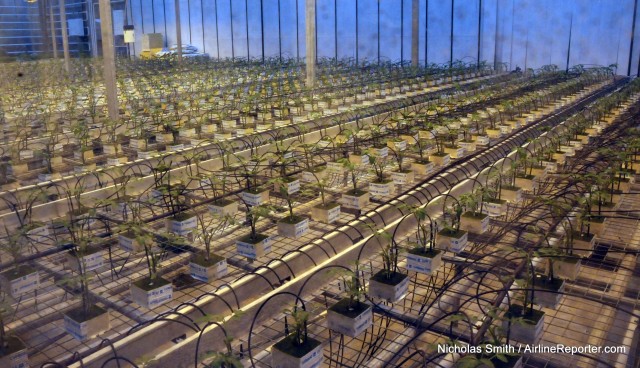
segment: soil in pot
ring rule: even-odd
[[[247,257],[251,259],[256,259],[270,252],[271,248],[270,240],[268,235],[260,234],[256,234],[256,238],[251,238],[251,233],[241,238],[236,241],[236,249],[239,255]]]
[[[361,302],[356,302],[350,303],[350,298],[344,298],[339,301],[330,307],[329,310],[330,310],[350,318],[355,318],[359,316],[364,312],[371,308],[371,305]]]
[[[109,329],[110,327],[110,319],[108,311],[96,305],[92,305],[86,313],[82,306],[71,310],[65,313],[65,330],[71,334],[77,339],[81,341],[99,334]]]
[[[13,336],[5,337],[6,346],[0,350],[0,364],[2,364],[2,367],[11,368],[17,368],[28,367],[28,358],[25,344],[18,338]]]
[[[372,276],[369,282],[369,292],[370,296],[379,298],[391,302],[395,302],[401,299],[406,295],[408,288],[408,283],[409,279],[407,274],[396,272],[392,272],[390,273],[385,270],[381,270]]]
[[[277,368],[308,368],[320,366],[323,360],[322,347],[322,343],[319,341],[310,337],[307,338],[304,344],[300,345],[295,344],[293,335],[290,335],[274,344],[271,352],[272,363],[272,367]]]
[[[574,254],[586,257],[590,256],[593,249],[593,243],[595,236],[594,234],[590,234],[582,233],[578,231],[572,231],[573,244],[573,248],[572,250]]]
[[[426,249],[423,247],[419,247],[408,250],[406,269],[410,271],[414,271],[419,273],[430,274],[439,269],[442,263],[442,251],[437,249]]]
[[[306,341],[302,345],[297,345],[294,341],[294,335],[289,335],[273,345],[273,348],[278,350],[292,357],[300,359],[304,357],[315,349],[322,344],[321,342],[310,337],[307,337]],[[273,366],[279,366],[277,363]]]
[[[156,289],[171,283],[171,282],[161,277],[157,277],[156,279],[152,281],[149,277],[144,277],[146,278],[133,282],[134,285],[143,290],[148,291]]]
[[[327,327],[332,330],[350,337],[356,337],[365,331],[371,326],[373,319],[372,307],[368,304],[356,301],[350,302],[350,298],[344,298],[329,308],[327,312]]]
[[[442,249],[451,251],[457,253],[461,251],[466,247],[467,243],[467,232],[463,230],[443,229],[437,233],[439,239],[440,239],[437,243]]]

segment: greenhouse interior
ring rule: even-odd
[[[640,367],[640,139],[640,0],[0,0],[0,368],[177,368],[526,367]]]

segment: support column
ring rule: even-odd
[[[117,95],[115,59],[114,40],[112,20],[111,0],[99,0],[100,24],[102,38],[103,66],[103,77],[105,82],[105,86],[109,118],[114,121],[119,120],[119,111]]]
[[[49,13],[49,18],[50,28],[52,47],[53,58],[56,59],[58,58],[57,45],[55,26],[54,18],[53,5],[53,0],[49,0],[51,1],[48,1]]]
[[[67,73],[70,71],[70,65],[69,48],[68,37],[67,24],[66,11],[65,0],[59,0],[59,9],[61,26],[62,34],[63,50],[64,58],[64,66]]]
[[[182,45],[181,28],[180,7],[180,0],[175,0],[175,5],[176,27],[176,34],[177,46],[178,58],[178,62],[182,62]]]
[[[315,39],[316,31],[316,0],[306,0],[305,20],[306,32],[306,83],[307,87],[311,87],[315,86],[316,76],[316,37]]]
[[[419,50],[418,52],[419,46],[419,0],[412,0],[412,36],[411,41],[412,39],[411,55],[412,65],[416,67],[419,65]]]

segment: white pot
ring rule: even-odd
[[[421,175],[426,175],[430,174],[433,170],[434,166],[433,162],[422,163],[414,162],[411,165],[412,169],[416,174]]]
[[[535,290],[533,294],[533,300],[534,304],[547,308],[556,309],[560,303],[565,289],[565,283],[566,282],[562,281],[556,290],[549,286],[551,291],[546,291],[548,286],[546,284],[542,284],[541,277],[537,277],[535,284]]]
[[[223,277],[228,274],[228,269],[227,260],[221,257],[218,261],[213,264],[209,265],[199,264],[203,262],[191,261],[189,264],[190,275],[195,279],[199,280],[206,283],[219,279]]]
[[[45,242],[48,238],[49,240],[49,226],[47,225],[42,225],[27,231],[26,235],[30,242],[39,243]]]
[[[341,175],[345,173],[346,171],[345,167],[340,163],[338,162],[327,162],[327,168],[326,170],[330,173]]]
[[[401,280],[399,276],[395,283],[387,282],[381,274],[385,271],[380,271],[369,280],[368,296],[384,300],[391,303],[394,303],[404,298],[408,292],[409,278],[407,274],[395,274],[404,276]]]
[[[222,203],[216,204],[215,202],[208,206],[211,213],[218,216],[232,216],[236,214],[238,210],[238,202],[234,201],[230,201],[229,203]]]
[[[342,194],[341,200],[343,207],[361,210],[363,209],[369,204],[370,196],[369,192],[364,192],[359,195],[353,195],[346,193]]]
[[[486,201],[483,204],[483,212],[492,217],[497,217],[505,215],[507,211],[508,203],[504,200],[502,200],[502,203],[498,203]]]
[[[127,162],[129,158],[125,157],[120,157],[118,158],[107,158],[107,165],[110,166],[116,166]]]
[[[223,120],[222,123],[222,127],[226,129],[235,129],[237,126],[237,121],[235,120]]]
[[[361,302],[360,306],[364,306],[361,311],[354,313],[354,316],[349,316],[340,312],[345,309],[344,304],[348,304],[348,299],[344,299],[330,307],[327,311],[327,328],[350,337],[356,337],[365,332],[372,324],[373,318],[372,306]]]
[[[395,185],[394,181],[388,181],[390,182],[380,183],[373,182],[369,183],[369,190],[372,196],[377,197],[383,197],[392,195],[395,191]]]
[[[13,368],[29,368],[28,356],[28,352],[26,346],[19,340],[17,338],[8,336],[6,340],[15,339],[15,340],[10,342],[10,347],[16,346],[15,350],[11,350],[5,353],[5,355],[0,356],[0,367]]]
[[[489,226],[490,217],[484,213],[482,218],[463,214],[460,219],[461,223],[460,224],[460,228],[465,231],[477,234],[483,234],[488,230]]]
[[[271,350],[272,356],[272,362],[271,366],[274,368],[317,368],[321,366],[323,362],[323,348],[322,344],[315,340],[308,337],[309,341],[312,341],[317,344],[314,348],[302,356],[298,357],[291,355],[287,352],[279,349],[279,343],[274,344]]]
[[[137,241],[134,236],[124,233],[126,234],[119,234],[118,239],[120,248],[127,252],[133,253],[137,253],[143,250],[143,246]]]
[[[520,177],[516,177],[515,181],[515,185],[527,191],[535,191],[538,187],[538,181],[537,177],[530,178]]]
[[[328,170],[324,170],[316,172],[307,171],[303,171],[302,176],[302,181],[310,183],[314,183],[325,178],[328,174]]]
[[[298,179],[294,179],[294,180],[285,182],[281,185],[285,185],[283,190],[289,195],[295,194],[295,193],[299,192],[300,188],[300,180]],[[280,183],[275,183],[274,186],[274,191],[276,192],[280,192],[280,188],[281,184]]]
[[[261,192],[255,193],[244,191],[241,195],[243,201],[247,204],[251,206],[258,206],[265,203],[269,200],[269,190],[262,190]]]
[[[507,202],[514,203],[518,203],[523,200],[522,199],[522,190],[521,188],[513,189],[508,189],[502,188],[501,191],[501,199],[508,201]]]
[[[369,159],[368,155],[364,154],[356,155],[358,154],[350,154],[349,159],[350,162],[357,165],[368,165],[369,163]]]
[[[158,155],[158,152],[156,151],[138,151],[137,154],[138,159],[148,159],[156,155]]]
[[[431,155],[429,158],[430,161],[434,163],[434,165],[440,167],[445,166],[449,164],[451,158],[449,154],[447,154],[443,156],[437,155]]]
[[[252,259],[256,259],[265,255],[271,252],[271,238],[267,237],[257,242],[253,243],[246,239],[238,240],[236,242],[236,252],[240,255]]]
[[[543,331],[544,323],[544,313],[542,312],[542,316],[537,321],[533,320],[529,323],[518,323],[514,321],[511,322],[510,331],[510,339],[527,344],[534,344],[538,342],[541,337]],[[507,331],[509,327],[509,319],[505,317],[503,321],[503,330]]]
[[[475,151],[476,149],[476,143],[474,142],[462,142],[463,141],[459,142],[459,144],[464,151],[470,153]]]
[[[407,252],[406,263],[406,269],[409,271],[416,271],[414,272],[430,275],[435,271],[439,269],[442,264],[442,252],[438,250],[434,250],[435,254],[431,255],[424,255],[421,253],[415,253],[411,251]]]
[[[445,152],[449,154],[450,158],[455,159],[463,157],[465,152],[464,148],[460,147],[450,148],[445,147]]]
[[[440,249],[446,250],[450,251],[454,253],[458,253],[465,249],[468,242],[468,234],[466,231],[462,231],[460,235],[448,235],[443,233],[443,230],[437,233],[436,243]]]
[[[76,340],[84,341],[110,329],[110,315],[108,311],[102,310],[105,312],[84,321],[75,319],[73,311],[64,315],[64,328],[66,332],[73,336]],[[93,306],[93,308],[98,308],[97,306]],[[103,309],[101,308],[97,310]]]
[[[391,176],[394,183],[395,184],[402,185],[406,185],[412,183],[414,180],[414,171],[408,170],[410,171],[402,172],[392,172]]]
[[[312,209],[312,217],[314,221],[330,224],[338,220],[340,216],[341,212],[341,207],[337,204],[333,204],[335,205],[324,208],[320,206],[314,206]]]
[[[305,218],[295,223],[290,223],[279,221],[277,225],[278,231],[278,235],[283,236],[289,238],[297,239],[305,235],[309,230],[309,218]]]
[[[103,252],[104,251],[100,250],[93,253],[87,255],[83,257],[81,261],[81,265],[84,271],[87,272],[95,270],[103,266],[104,262]],[[76,256],[70,252],[66,252],[66,258],[69,265],[72,270],[80,274],[80,265]]]
[[[173,288],[171,283],[158,276],[155,282],[158,286],[147,291],[147,287],[143,288],[133,283],[131,285],[131,292],[132,300],[137,304],[148,309],[153,309],[170,301],[173,299]],[[145,278],[137,283],[146,283],[147,279]]]
[[[371,150],[373,156],[381,158],[384,158],[388,156],[388,147],[382,147],[380,148],[373,148],[372,151]]]
[[[15,275],[13,267],[5,271],[0,274],[0,284],[3,291],[10,293],[13,298],[18,298],[23,295],[30,293],[38,289],[40,281],[38,271],[33,269],[21,268],[21,272]]]
[[[184,235],[190,232],[197,227],[197,216],[195,215],[190,216],[190,217],[182,219],[177,219],[170,217],[166,219],[166,227],[167,231],[180,235]]]
[[[406,150],[407,146],[407,142],[404,140],[396,141],[390,140],[388,141],[387,142],[387,146],[397,152]]]
[[[482,146],[488,146],[490,142],[490,138],[487,136],[478,136],[476,139],[476,144]]]

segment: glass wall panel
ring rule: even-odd
[[[453,18],[454,26],[453,53],[453,60],[461,60],[467,63],[472,62],[476,62],[477,55],[478,27],[478,14],[479,0],[454,0],[454,14]]]
[[[166,14],[166,0],[152,0],[152,9],[154,26],[154,33],[162,33],[163,35],[164,46],[168,46],[167,39],[171,34],[168,34]],[[170,3],[171,9],[173,9],[173,2]],[[173,11],[171,11],[169,15],[173,16]]]
[[[478,55],[478,13],[482,7],[480,43],[480,58],[489,62],[504,62],[510,70],[518,66],[536,68],[546,64],[555,64],[562,69],[566,68],[570,29],[572,38],[569,64],[618,64],[621,71],[626,74],[629,61],[634,0],[559,1],[551,0],[453,0],[454,14],[453,51],[451,55],[451,0],[419,0],[419,60],[447,64],[451,58],[474,62]],[[214,57],[253,57],[261,59],[263,51],[267,57],[291,56],[296,57],[305,55],[305,0],[180,0],[183,43],[192,45]],[[375,62],[380,58],[398,61],[411,59],[411,38],[412,0],[318,0],[317,5],[318,57],[354,57]],[[4,11],[0,15],[1,49],[4,54],[51,52],[52,47],[48,15],[49,0],[17,5],[11,0],[0,0]],[[161,33],[164,47],[176,44],[174,0],[118,0],[111,2],[117,21],[135,25],[136,42],[128,47],[121,42],[122,35],[119,29],[115,31],[117,54],[140,56],[142,35],[146,33]],[[71,30],[69,40],[72,55],[90,54],[94,44],[100,52],[101,37],[98,24],[91,21],[99,18],[97,0],[91,0],[95,7],[89,15],[86,0],[69,0],[67,4],[67,28]],[[52,0],[57,49],[62,49],[57,0]],[[640,27],[636,27],[635,48],[632,54],[632,74],[637,74]],[[126,8],[125,21],[121,13]]]
[[[338,58],[355,58],[356,50],[356,37],[355,14],[355,1],[351,0],[337,0],[337,19],[338,45]]]
[[[317,41],[318,47],[317,54],[318,58],[335,58],[335,50],[336,45],[335,38],[336,34],[335,11],[335,0],[326,0],[324,1],[318,1],[316,7],[317,15],[316,13],[317,25]]]
[[[220,54],[221,58],[225,58],[234,57],[235,53],[233,42],[231,16],[231,7],[230,5],[231,1],[223,0],[217,0],[218,12],[218,29],[219,35],[218,39],[220,46]]]
[[[482,0],[482,10],[481,33],[481,44],[480,61],[486,61],[492,66],[494,62],[494,55],[496,47],[495,36],[496,38],[496,27],[497,23],[496,12],[498,0]]]
[[[412,4],[413,0],[401,0],[403,3],[403,16],[402,14],[403,20],[402,55],[402,59],[407,62],[411,62],[412,26]]]
[[[359,61],[377,62],[378,58],[378,5],[378,0],[356,0],[358,14],[357,35],[357,43],[358,57]]]
[[[189,34],[188,43],[198,48],[198,52],[206,52],[204,48],[204,37],[202,17],[202,0],[187,0],[187,12],[189,27]]]
[[[428,10],[427,5],[429,0],[420,0],[419,19],[419,58],[421,63],[424,64],[426,59],[427,54],[426,43],[426,36],[428,32],[427,23],[427,14],[426,14]]]
[[[265,55],[267,57],[278,57],[280,54],[280,46],[278,34],[279,24],[278,0],[263,0],[264,22],[264,33]]]
[[[430,63],[437,63],[440,64],[450,62],[450,49],[451,5],[451,0],[439,1],[429,0],[429,7],[428,21],[429,27],[427,44],[428,50],[428,58]]]
[[[249,53],[252,59],[262,58],[262,24],[261,15],[262,13],[261,0],[247,0],[248,20]]]
[[[401,42],[402,6],[403,0],[397,0],[395,1],[380,1],[380,58],[381,60],[400,61],[401,55]]]
[[[296,0],[297,5],[298,23],[298,54],[302,60],[304,59],[306,50],[305,31],[306,27],[305,18],[305,11],[304,0]]]
[[[140,10],[142,17],[141,21],[142,23],[142,33],[156,33],[156,26],[154,20],[154,9],[153,4],[150,6],[143,4],[143,0],[137,0],[138,6]],[[160,0],[152,0],[152,3],[156,1],[162,1]]]
[[[238,58],[248,58],[247,33],[247,18],[246,14],[247,10],[245,0],[232,0],[230,2],[232,14],[233,27],[234,55]]]
[[[207,52],[212,57],[219,57],[218,33],[217,8],[217,0],[205,0],[203,3],[203,15],[204,21],[203,25],[205,34],[204,39],[203,50]]]
[[[161,0],[164,5],[163,10],[162,17],[159,24],[164,27],[165,41],[165,46],[169,48],[177,45],[176,23],[175,4],[175,0]],[[182,42],[184,44],[188,43],[188,26],[186,14],[187,14],[188,8],[181,3],[184,1],[180,1]],[[184,37],[186,33],[187,37]]]
[[[299,0],[280,0],[280,12],[281,32],[280,39],[283,57],[298,57],[298,38],[304,36],[304,32],[298,32],[298,18],[296,10],[299,5]]]

